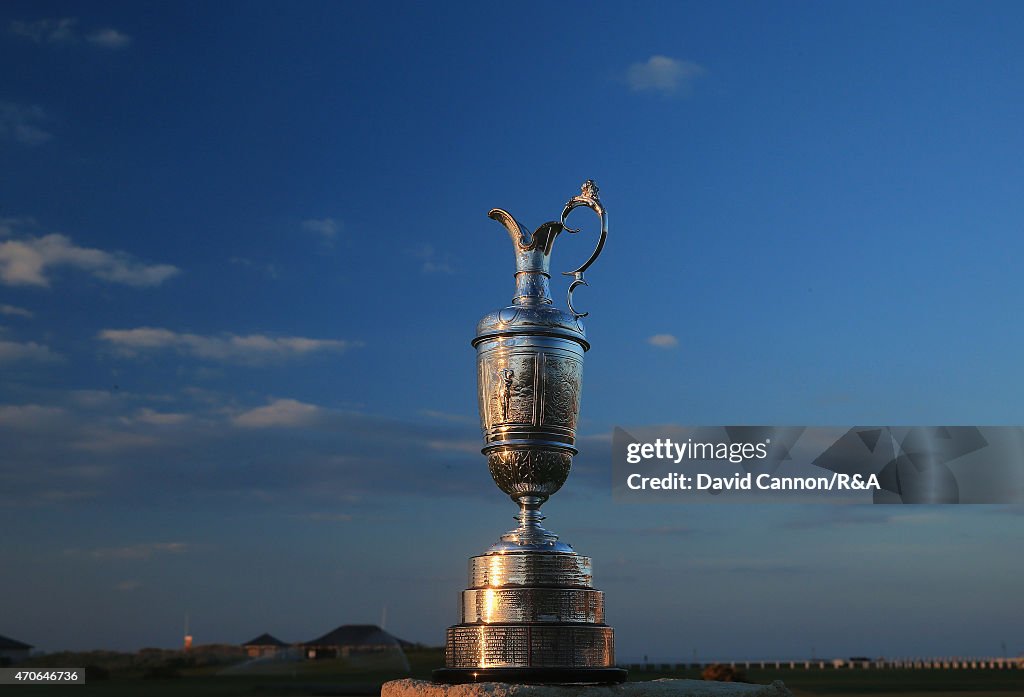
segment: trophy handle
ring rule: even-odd
[[[579,312],[573,307],[572,299],[574,290],[580,285],[589,286],[584,277],[585,271],[594,263],[602,251],[606,240],[608,229],[608,218],[607,213],[599,198],[599,189],[594,181],[589,179],[581,186],[581,194],[574,197],[568,201],[562,213],[560,220],[563,229],[573,234],[580,232],[580,228],[574,228],[564,225],[567,217],[573,209],[583,206],[590,208],[601,218],[601,228],[599,240],[592,254],[583,264],[573,271],[563,272],[563,275],[573,276],[574,280],[570,284],[567,295],[567,303],[570,311],[576,319],[588,316],[588,312]]]

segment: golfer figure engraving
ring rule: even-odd
[[[514,371],[509,369],[503,369],[501,372],[502,381],[499,385],[499,396],[502,406],[502,421],[508,421],[509,417],[509,408],[511,403],[512,391],[512,383],[514,376]]]
[[[473,344],[477,352],[478,395],[485,454],[493,480],[519,507],[518,526],[507,532],[483,554],[470,559],[469,588],[461,593],[460,622],[447,630],[446,667],[433,672],[434,682],[455,683],[491,681],[530,683],[613,683],[625,681],[626,671],[615,667],[613,629],[605,624],[603,592],[593,588],[591,562],[542,526],[541,506],[562,487],[568,476],[575,449],[584,354],[590,348],[581,319],[588,314],[573,307],[573,291],[587,283],[583,275],[602,252],[608,230],[608,217],[593,181],[587,180],[580,193],[567,202],[558,222],[546,222],[530,234],[506,210],[492,209],[488,215],[508,230],[516,255],[515,290],[511,306],[489,313],[479,322]],[[566,226],[566,218],[577,207],[591,208],[600,218],[599,240],[590,258],[572,272],[567,301],[568,313],[554,306],[550,293],[550,254],[560,232],[579,233],[580,229]]]

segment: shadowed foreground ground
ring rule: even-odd
[[[407,652],[412,673],[405,675],[364,665],[360,666],[340,661],[303,662],[291,675],[219,676],[215,674],[222,666],[179,669],[177,677],[145,677],[130,671],[112,671],[108,679],[89,682],[85,685],[5,687],[0,689],[4,695],[30,694],[34,697],[87,697],[94,695],[109,697],[134,697],[139,696],[168,697],[181,695],[191,697],[276,697],[290,695],[337,695],[348,697],[379,695],[380,684],[389,680],[404,677],[428,679],[432,669],[443,664],[443,654],[439,648]],[[812,670],[781,668],[747,670],[747,676],[752,682],[764,684],[780,679],[799,697],[813,697],[817,695],[839,695],[845,697],[861,695],[912,697],[938,696],[1019,697],[1024,691],[1024,670]],[[673,672],[644,671],[631,673],[631,680],[646,680],[662,678],[701,678],[696,669]]]

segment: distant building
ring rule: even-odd
[[[2,636],[0,636],[0,665],[7,665],[19,662],[28,658],[33,646],[19,641]]]
[[[254,658],[273,656],[289,647],[288,644],[267,633],[263,633],[257,637],[243,644],[247,656]]]
[[[403,645],[410,645],[375,625],[344,625],[316,639],[301,644],[307,659],[327,659],[345,657],[355,653],[365,653],[389,651],[396,651],[403,654]]]

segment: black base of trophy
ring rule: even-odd
[[[628,671],[620,668],[527,668],[445,668],[435,669],[432,674],[432,681],[436,683],[453,684],[460,684],[482,682],[498,682],[520,684],[616,684],[626,682]]]

